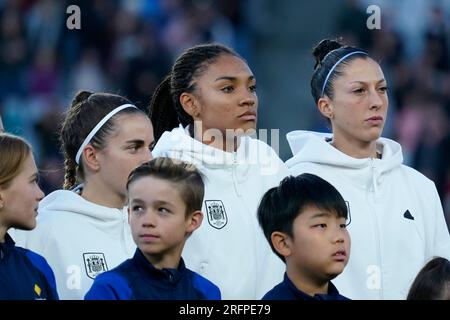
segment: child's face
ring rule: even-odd
[[[134,241],[150,262],[154,263],[162,258],[172,257],[174,261],[178,261],[188,233],[192,232],[192,218],[185,216],[186,206],[179,193],[176,187],[173,183],[153,177],[148,176],[139,178],[129,186],[129,221]]]
[[[332,279],[342,272],[348,261],[350,250],[350,237],[346,226],[346,222],[344,218],[339,218],[336,214],[317,209],[316,207],[309,206],[294,220],[293,227],[293,238],[288,237],[287,241],[290,248],[290,256],[287,256],[287,263],[291,263],[296,270],[308,277],[312,276],[319,280],[327,280]]]
[[[34,229],[36,225],[36,218],[39,201],[44,197],[44,194],[38,185],[37,180],[38,174],[34,159],[31,152],[27,159],[24,163],[22,171],[12,181],[10,186],[5,189],[0,189],[0,204],[2,215],[2,222],[7,228],[12,227],[20,229],[29,230]]]

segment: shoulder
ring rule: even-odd
[[[221,298],[221,293],[219,287],[210,281],[199,274],[195,272],[188,269],[187,270],[192,280],[192,283],[195,289],[199,291],[204,295],[206,299],[213,300],[220,300]]]
[[[43,274],[49,283],[52,287],[56,287],[55,282],[55,277],[52,269],[45,258],[39,254],[31,250],[19,247],[16,247],[19,253],[23,254],[31,263],[33,266]]]
[[[86,300],[127,300],[131,299],[132,295],[132,291],[127,280],[121,272],[117,268],[105,272],[98,275],[95,279],[90,289],[86,294],[84,298]]]
[[[262,298],[262,300],[291,300],[295,299],[290,292],[286,287],[284,282],[281,282],[272,289],[265,294]]]
[[[400,165],[398,171],[401,177],[397,183],[402,183],[413,189],[420,189],[420,193],[424,195],[424,196],[428,198],[437,195],[437,190],[434,182],[423,174],[415,169],[405,165]]]

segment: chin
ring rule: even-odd
[[[237,136],[251,136],[256,135],[256,123],[250,124],[251,123],[243,125],[240,127],[235,129],[235,132]]]

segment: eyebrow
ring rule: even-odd
[[[355,80],[357,81],[353,81],[349,83],[358,83],[365,84],[370,82],[361,81]],[[377,84],[382,82],[386,82],[386,81],[385,79],[381,79],[376,82]]]
[[[142,204],[146,203],[142,200],[137,198],[138,199],[133,199],[129,202],[132,204]]]
[[[158,206],[159,205],[167,205],[172,206],[173,204],[169,202],[162,200],[158,200],[153,203]]]
[[[144,140],[140,139],[132,139],[134,140],[129,140],[124,143],[129,144],[133,144],[131,143],[138,144],[144,144]]]
[[[30,180],[33,179],[38,178],[39,175],[38,172],[34,172],[32,175],[31,174],[29,178]]]
[[[215,82],[222,80],[236,81],[237,79],[237,77],[227,76],[222,76],[224,77],[220,77],[215,80]],[[253,75],[248,77],[248,80],[253,80],[256,78]]]
[[[314,215],[309,218],[311,220],[316,218],[327,217],[331,216],[331,213],[323,212],[318,212],[320,213],[315,213]]]

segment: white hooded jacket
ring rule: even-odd
[[[402,164],[403,160],[401,146],[392,140],[380,138],[377,143],[377,149],[382,155],[381,159],[364,158],[358,160],[339,151],[326,141],[332,135],[301,131],[287,133],[287,138],[294,156],[286,162],[291,174],[296,175],[307,172],[318,175],[333,184],[348,203],[351,219],[348,229],[351,237],[351,247],[350,260],[343,273],[332,281],[342,294],[352,299],[405,299],[412,282],[420,269],[434,256],[443,256],[450,260],[450,238],[446,225],[439,197],[433,182],[415,170]]]
[[[115,267],[127,259],[132,257],[136,248],[131,235],[126,209],[121,210],[102,206],[89,202],[73,191],[59,190],[48,195],[40,202],[38,211],[37,226],[34,230],[24,232],[16,230],[13,236],[18,245],[32,250],[44,256],[55,273],[58,293],[61,299],[82,299],[91,286],[96,275]]]
[[[261,141],[247,137],[242,138],[240,146],[236,152],[226,152],[204,144],[190,137],[184,128],[176,128],[169,132],[165,132],[156,145],[152,153],[155,157],[164,156],[178,159],[195,164],[205,177],[205,195],[202,209],[204,216],[202,224],[187,240],[182,255],[188,268],[200,274],[220,287],[223,299],[259,299],[283,279],[285,267],[281,260],[273,253],[258,223],[256,213],[259,202],[266,191],[280,182],[288,173],[284,164],[270,147]]]

